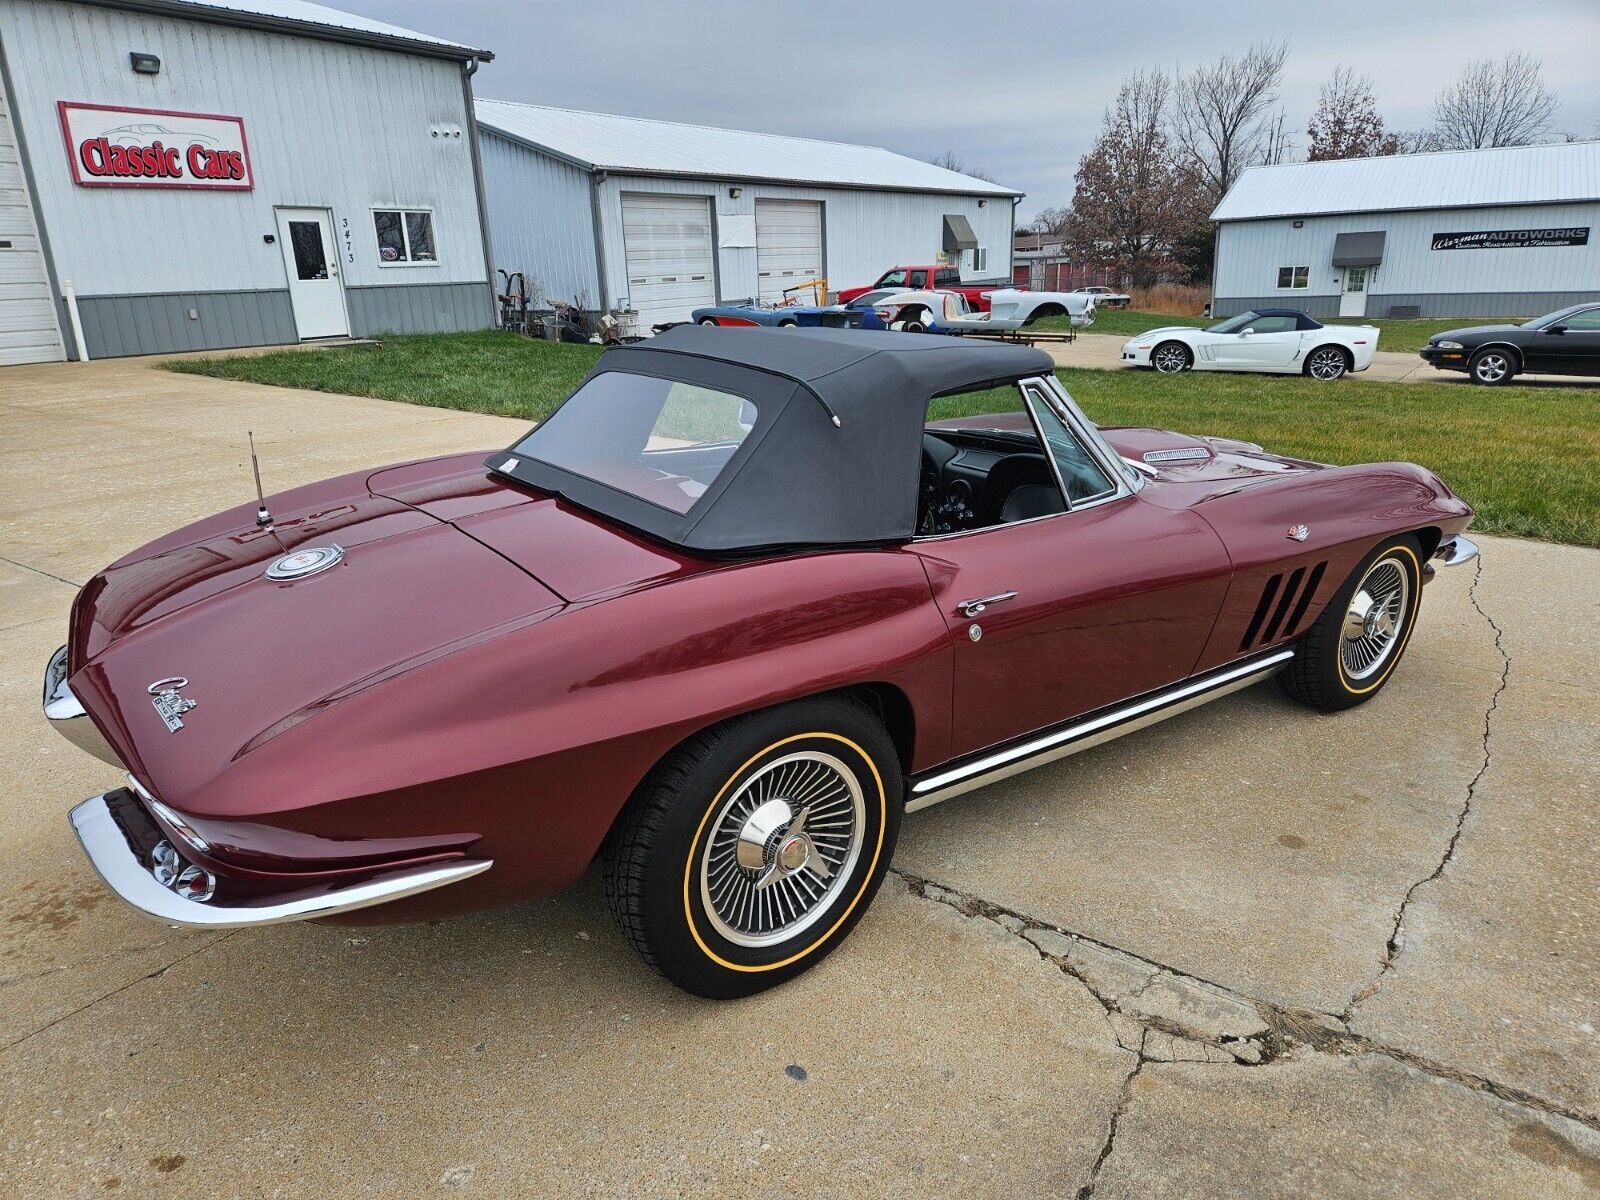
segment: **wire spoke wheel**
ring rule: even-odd
[[[1345,675],[1354,683],[1370,678],[1382,669],[1401,642],[1410,603],[1411,580],[1402,563],[1391,555],[1379,559],[1366,572],[1353,595],[1343,623],[1340,656]]]
[[[866,819],[863,789],[855,771],[842,760],[823,751],[803,750],[764,764],[727,799],[716,814],[699,861],[699,889],[705,910],[718,935],[740,946],[763,947],[787,941],[816,923],[831,909],[851,878],[865,839]]]
[[[1345,357],[1342,351],[1329,347],[1315,350],[1308,360],[1308,371],[1313,378],[1325,381],[1336,380],[1345,374],[1347,366]]]

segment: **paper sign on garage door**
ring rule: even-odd
[[[622,198],[629,304],[640,313],[640,325],[647,329],[653,324],[688,320],[694,309],[716,303],[709,197],[660,194],[625,194]]]

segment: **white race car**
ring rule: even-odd
[[[1298,310],[1273,308],[1247,311],[1203,329],[1178,326],[1155,329],[1129,339],[1121,348],[1124,365],[1148,366],[1161,373],[1175,373],[1189,369],[1303,374],[1321,380],[1336,380],[1348,372],[1366,370],[1378,345],[1379,329],[1369,325],[1323,325]]]
[[[874,306],[885,328],[915,332],[956,333],[1015,332],[1045,316],[1066,316],[1074,329],[1093,324],[1095,305],[1094,297],[1079,293],[1036,292],[1005,288],[987,293],[991,308],[988,312],[972,312],[962,294],[948,291],[924,291],[902,292],[877,301]]]
[[[1092,296],[1098,306],[1128,308],[1132,302],[1130,296],[1103,285],[1092,285],[1074,289],[1074,292]]]

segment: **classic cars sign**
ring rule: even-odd
[[[1436,233],[1432,235],[1431,249],[1438,250],[1497,248],[1524,248],[1582,246],[1588,245],[1589,227],[1555,228]]]
[[[121,187],[253,190],[253,179],[243,120],[235,116],[144,109],[60,101],[57,109],[75,183],[88,187]]]

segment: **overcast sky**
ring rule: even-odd
[[[496,55],[474,81],[478,96],[877,145],[926,160],[945,150],[1028,194],[1021,215],[1070,201],[1074,171],[1122,77],[1142,67],[1185,65],[1244,47],[1254,38],[1289,38],[1291,51],[1281,101],[1304,149],[1304,129],[1322,81],[1340,64],[1372,76],[1382,115],[1392,128],[1426,126],[1433,97],[1477,53],[1525,51],[1543,61],[1546,82],[1561,97],[1558,126],[1583,136],[1600,136],[1600,4],[1593,0],[1459,0],[1446,8],[1384,0],[1346,0],[1322,5],[1246,0],[1108,5],[1002,0],[919,0],[915,3],[742,0],[613,0],[506,4],[499,0],[324,0],[337,7],[490,50]]]

